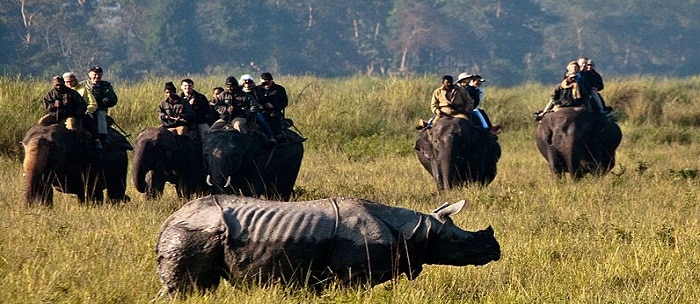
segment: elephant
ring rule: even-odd
[[[124,136],[113,128],[108,128],[108,137],[101,152],[93,149],[92,141],[86,131],[69,130],[62,124],[53,124],[49,125],[37,124],[29,128],[22,141],[24,153],[23,166],[23,173],[25,186],[24,193],[25,205],[30,206],[37,202],[47,206],[53,205],[53,189],[65,193],[76,194],[80,203],[84,203],[89,200],[93,203],[100,203],[104,201],[104,195],[103,190],[107,190],[108,203],[126,202],[131,199],[125,194],[128,160],[126,151],[133,148]]]
[[[282,129],[282,139],[278,144],[272,145],[266,141],[264,136],[259,132],[244,134],[232,129],[211,130],[205,137],[203,145],[203,156],[207,174],[207,182],[211,187],[212,194],[234,194],[252,197],[264,196],[269,199],[289,200],[293,193],[295,183],[301,166],[304,150],[303,143],[306,139],[295,132],[288,129]]]
[[[191,199],[193,195],[206,194],[209,188],[205,182],[204,164],[202,158],[202,145],[200,141],[186,135],[180,136],[173,133],[162,127],[149,127],[140,132],[135,139],[132,168],[132,181],[138,192],[143,193],[147,199],[156,199],[162,195],[166,182],[173,184],[179,198]]]
[[[560,107],[554,111],[544,115],[535,132],[536,141],[538,149],[548,163],[551,172],[558,177],[561,178],[565,172],[569,173],[571,178],[575,180],[582,178],[586,174],[591,174],[595,176],[601,176],[611,171],[615,164],[615,152],[622,140],[622,132],[614,120],[603,113],[592,112],[583,107]]]
[[[497,173],[497,163],[501,155],[501,150],[497,136],[471,122],[467,119],[448,116],[442,116],[433,123],[431,127],[421,129],[418,133],[414,148],[421,165],[431,174],[439,191],[453,188],[457,186],[476,184],[483,186],[487,185],[493,181]]]

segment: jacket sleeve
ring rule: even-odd
[[[288,105],[288,96],[285,88],[281,86],[276,87],[278,90],[275,96],[276,96],[273,104],[273,109],[279,111],[281,111],[285,109]]]
[[[87,108],[87,104],[83,97],[76,91],[73,91],[72,96],[73,94],[73,99],[75,103],[75,107],[73,115],[76,117],[82,117],[86,112]]]
[[[463,89],[459,89],[456,91],[460,93],[457,94],[460,94],[465,106],[465,111],[467,112],[471,112],[475,107],[475,102],[467,91],[468,90]]]
[[[109,100],[107,103],[109,108],[116,105],[118,101],[118,97],[111,84],[109,86],[109,89],[107,93],[107,97],[105,97]]]
[[[78,92],[83,98],[87,104],[87,113],[93,113],[98,109],[98,105],[95,98],[91,92],[84,86],[78,88]]]
[[[158,111],[159,119],[164,127],[169,127],[174,121],[167,112],[165,107],[164,106],[162,102],[158,107]]]
[[[431,96],[431,101],[430,108],[432,113],[434,114],[438,114],[439,110],[439,102],[440,104],[439,97],[439,89],[435,89],[437,90],[434,90]]]
[[[559,85],[557,85],[553,91],[550,99],[553,103],[554,104],[560,104],[561,94],[561,86]]]
[[[51,113],[56,111],[56,109],[54,107],[54,101],[55,99],[53,95],[50,90],[50,92],[46,93],[43,98],[43,102],[45,113]]]

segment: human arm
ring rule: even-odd
[[[87,104],[83,97],[76,91],[72,90],[71,95],[71,99],[74,104],[73,114],[72,112],[70,115],[80,118],[81,117],[86,113],[87,109]]]
[[[62,105],[61,104],[59,100],[58,101],[55,95],[53,90],[51,91],[46,93],[42,99],[44,107],[45,113],[51,113],[56,112],[57,108],[58,108]]]
[[[83,98],[87,105],[87,113],[93,113],[98,109],[98,105],[96,100],[92,93],[83,85],[79,85],[76,90]]]
[[[432,113],[436,115],[439,115],[440,113],[439,109],[440,105],[439,95],[440,93],[440,89],[435,89],[437,90],[434,90],[431,96],[430,108]]]

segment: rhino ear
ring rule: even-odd
[[[442,206],[434,211],[435,214],[436,212],[438,217],[448,217],[461,211],[466,204],[466,200],[462,200],[458,202],[450,205],[446,203]]]

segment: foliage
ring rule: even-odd
[[[241,1],[234,3],[222,0],[194,1],[171,0],[154,2],[127,0],[73,1],[17,0],[0,7],[1,68],[5,75],[49,76],[65,69],[82,71],[95,64],[103,65],[113,77],[128,80],[140,80],[156,74],[223,74],[242,69],[258,72],[269,71],[276,75],[312,75],[322,77],[348,77],[354,75],[374,75],[457,74],[463,71],[484,75],[499,85],[519,85],[530,81],[547,82],[558,77],[567,61],[583,55],[595,59],[603,73],[616,76],[649,73],[673,77],[694,75],[699,62],[697,33],[700,25],[694,21],[700,10],[700,1],[669,3],[660,8],[640,0],[598,1],[594,3],[549,0],[507,1],[465,0],[377,1],[343,2],[309,0]]]

